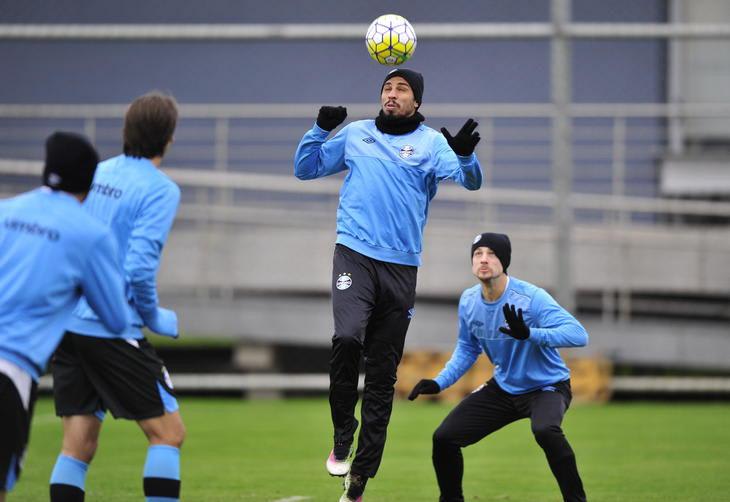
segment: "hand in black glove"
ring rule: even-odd
[[[473,153],[476,146],[480,139],[480,134],[474,131],[479,124],[470,117],[464,125],[456,135],[452,137],[448,130],[445,128],[441,128],[441,131],[450,146],[455,153],[460,156],[469,156]]]
[[[530,329],[525,323],[523,317],[522,309],[515,310],[515,305],[504,304],[503,311],[508,328],[500,327],[499,331],[512,337],[519,340],[524,340],[530,337]]]
[[[335,107],[327,106],[322,106],[319,111],[316,122],[319,127],[330,132],[343,122],[347,116],[347,108],[340,106]]]
[[[437,382],[433,380],[427,379],[422,379],[415,385],[408,397],[409,400],[412,401],[416,399],[420,394],[438,394],[441,390]]]

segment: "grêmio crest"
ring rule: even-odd
[[[401,158],[406,159],[410,157],[415,153],[415,148],[411,145],[404,145],[400,150],[399,155]]]

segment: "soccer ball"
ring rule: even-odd
[[[366,47],[371,57],[380,64],[387,65],[400,65],[410,58],[414,53],[417,41],[415,31],[409,22],[401,16],[394,14],[387,14],[379,17],[372,22],[366,34]]]

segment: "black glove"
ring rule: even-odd
[[[519,340],[524,340],[530,337],[530,329],[525,323],[523,317],[522,309],[515,310],[515,305],[504,304],[503,309],[504,316],[509,328],[500,327],[499,331],[512,337]]]
[[[335,107],[327,106],[322,106],[319,111],[316,122],[319,127],[325,130],[329,131],[333,130],[344,121],[347,116],[347,108],[340,106]]]
[[[416,399],[418,395],[423,394],[438,394],[441,390],[437,382],[433,380],[427,379],[422,379],[415,385],[408,397],[409,400],[412,401]]]
[[[476,146],[480,140],[480,136],[478,132],[474,132],[479,123],[470,118],[453,138],[446,128],[441,128],[441,131],[450,146],[455,153],[460,156],[469,156],[473,153]]]

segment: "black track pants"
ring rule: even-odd
[[[391,413],[397,367],[402,355],[406,334],[413,312],[415,296],[417,268],[372,259],[341,245],[337,245],[334,253],[332,294],[335,330],[330,363],[330,403],[335,442],[351,442],[358,425],[354,412],[358,397],[357,388],[360,359],[364,355],[365,383],[361,414],[361,427],[352,471],[367,477],[374,477],[380,464],[386,439],[386,433]]]
[[[519,419],[530,418],[532,431],[536,440],[543,450],[559,486],[565,502],[585,502],[586,497],[576,464],[575,456],[561,428],[562,420],[572,398],[569,380],[554,384],[551,390],[540,390],[521,395],[513,395],[503,391],[492,378],[484,387],[468,396],[450,412],[433,435],[433,462],[441,493],[440,502],[464,502],[462,488],[463,464],[461,448],[475,443],[495,431]]]

